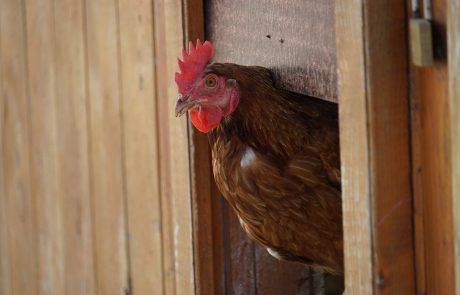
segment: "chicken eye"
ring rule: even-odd
[[[216,78],[211,76],[206,79],[205,84],[208,88],[214,88],[217,84]]]

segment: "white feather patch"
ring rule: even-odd
[[[278,252],[275,250],[271,248],[266,248],[269,254],[276,258],[276,259],[280,259],[278,260],[282,259]]]
[[[249,166],[256,158],[256,156],[252,148],[248,147],[247,147],[241,159],[240,164],[242,168]]]

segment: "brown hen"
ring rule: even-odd
[[[263,246],[276,258],[300,262],[328,272],[343,272],[343,246],[338,122],[337,105],[332,103],[275,88],[270,71],[261,67],[216,63],[209,63],[214,51],[208,41],[202,45],[198,40],[196,50],[192,44],[189,54],[184,52],[181,70],[176,76],[180,94],[175,113],[179,115],[188,110],[193,124],[201,131],[207,132],[212,150],[213,168],[216,183],[225,198],[238,215],[241,225],[251,238]]]

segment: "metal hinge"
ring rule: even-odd
[[[431,5],[431,0],[412,0],[412,16],[409,22],[409,27],[411,55],[413,64],[417,66],[431,66],[433,63],[433,50],[432,29],[431,18],[432,20]]]

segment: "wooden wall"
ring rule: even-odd
[[[33,1],[0,0],[0,9],[0,294],[131,294],[188,294],[194,288],[187,136],[186,120],[173,118],[173,106],[176,89],[172,77],[177,64],[175,58],[183,44],[181,1],[121,0],[116,1],[100,0],[54,0]]]
[[[177,92],[172,78],[176,67],[176,58],[185,40],[203,37],[203,29],[202,0],[161,0],[0,0],[0,295],[25,294],[321,294],[324,279],[301,267],[270,260],[265,251],[249,241],[236,224],[235,216],[224,205],[210,179],[209,153],[197,153],[197,148],[206,149],[206,139],[188,126],[185,117],[177,120],[172,113]],[[457,74],[460,57],[458,14],[459,0],[433,0],[435,65],[427,69],[411,68],[407,54],[406,7],[401,1],[361,1],[336,3],[340,109],[344,186],[344,203],[347,294],[452,294],[460,292],[459,183],[459,86]],[[292,281],[293,275],[309,279],[296,286]]]

